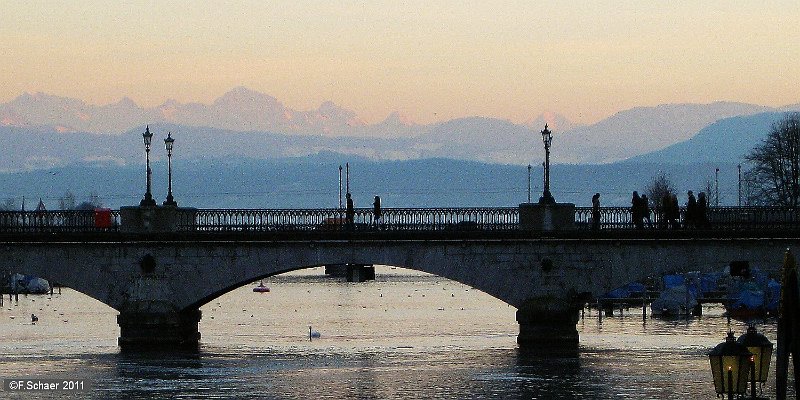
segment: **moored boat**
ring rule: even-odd
[[[264,285],[262,280],[259,285],[259,286],[253,288],[253,292],[259,293],[263,293],[270,292],[270,288]]]

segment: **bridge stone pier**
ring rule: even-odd
[[[120,344],[124,349],[140,346],[197,346],[199,339],[200,307],[225,293],[259,279],[294,270],[332,264],[387,265],[427,272],[468,285],[517,308],[520,347],[534,350],[560,348],[577,350],[579,340],[576,324],[581,309],[589,297],[600,295],[630,282],[667,273],[695,271],[717,271],[735,260],[746,260],[765,271],[776,272],[782,264],[784,249],[800,245],[800,239],[789,237],[689,237],[685,235],[643,238],[631,235],[580,234],[574,231],[533,231],[519,230],[506,234],[487,231],[457,232],[298,232],[294,233],[248,232],[211,233],[175,231],[179,221],[193,220],[194,209],[121,209],[123,225],[147,212],[151,222],[139,229],[92,236],[44,235],[0,239],[0,269],[40,276],[72,288],[119,310]]]

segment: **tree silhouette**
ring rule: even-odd
[[[800,113],[787,113],[783,119],[773,124],[768,135],[761,144],[753,149],[745,158],[751,167],[746,173],[748,204],[774,206],[797,207],[800,202]]]
[[[651,208],[658,210],[662,209],[662,200],[667,194],[672,195],[676,194],[676,192],[673,184],[669,177],[663,172],[659,172],[659,174],[655,176],[649,185],[647,186],[646,191]]]

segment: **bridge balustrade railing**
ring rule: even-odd
[[[738,230],[747,229],[771,229],[792,230],[800,228],[800,209],[775,207],[716,207],[710,209],[708,215],[709,223],[712,228],[725,229],[734,229]]]
[[[600,225],[601,229],[619,230],[636,229],[632,214],[630,207],[601,207]],[[649,214],[643,218],[643,226],[646,228],[663,228],[671,226],[669,221],[665,218],[663,213],[658,209],[651,209]],[[592,223],[592,207],[576,207],[575,225],[579,229],[591,229]],[[678,224],[685,219],[685,208],[680,208],[679,213]]]
[[[643,224],[645,228],[687,228],[713,230],[791,230],[800,229],[800,209],[779,207],[709,207],[706,214],[706,221],[690,216],[688,220],[686,207],[680,207],[679,216],[675,221],[669,221],[659,209],[652,209],[648,217],[644,219]],[[601,229],[621,230],[636,229],[630,207],[602,207],[600,211]],[[576,207],[575,221],[577,229],[591,229],[592,223],[592,207]]]
[[[387,230],[391,231],[404,230],[518,230],[519,209],[515,207],[506,208],[386,208],[381,210],[381,217],[376,219],[372,208],[354,208],[353,227],[348,226],[346,210],[337,208],[327,209],[241,209],[237,210],[219,209],[198,209],[193,224],[187,223],[182,225],[181,230],[214,231],[284,231],[299,230],[304,231],[373,230]]]
[[[384,208],[380,219],[376,220],[372,208],[358,208],[354,210],[353,227],[348,227],[345,209],[334,208],[324,209],[200,209],[195,213],[180,214],[179,231],[339,231],[343,230],[430,231],[456,230],[460,231],[477,230],[509,231],[519,229],[519,211],[518,207],[494,208],[477,208]],[[91,232],[118,232],[121,222],[119,210],[56,210],[52,211],[0,211],[0,233]],[[710,207],[707,212],[707,220],[688,224],[690,228],[713,230],[800,230],[800,209],[775,207]],[[603,207],[601,211],[601,230],[623,230],[636,229],[628,207]],[[645,220],[645,228],[683,228],[687,226],[686,209],[681,207],[679,219],[674,223],[668,223],[658,209],[652,210],[649,221]],[[575,224],[578,229],[592,229],[592,209],[588,207],[577,207],[575,213]]]
[[[43,211],[0,211],[0,232],[6,233],[88,232],[99,232],[118,231],[120,224],[120,215],[118,210],[65,210]]]

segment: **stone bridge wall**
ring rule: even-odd
[[[206,241],[32,242],[0,243],[0,269],[40,276],[71,287],[122,311],[134,306],[167,307],[177,311],[197,307],[237,287],[260,278],[292,270],[329,264],[384,264],[427,272],[469,285],[518,308],[528,299],[544,296],[563,298],[586,292],[598,295],[630,282],[671,272],[720,270],[733,260],[748,260],[754,266],[773,272],[780,268],[784,250],[799,243],[794,239],[664,239],[660,240],[612,239],[523,239],[517,240],[485,240],[311,241]]]

